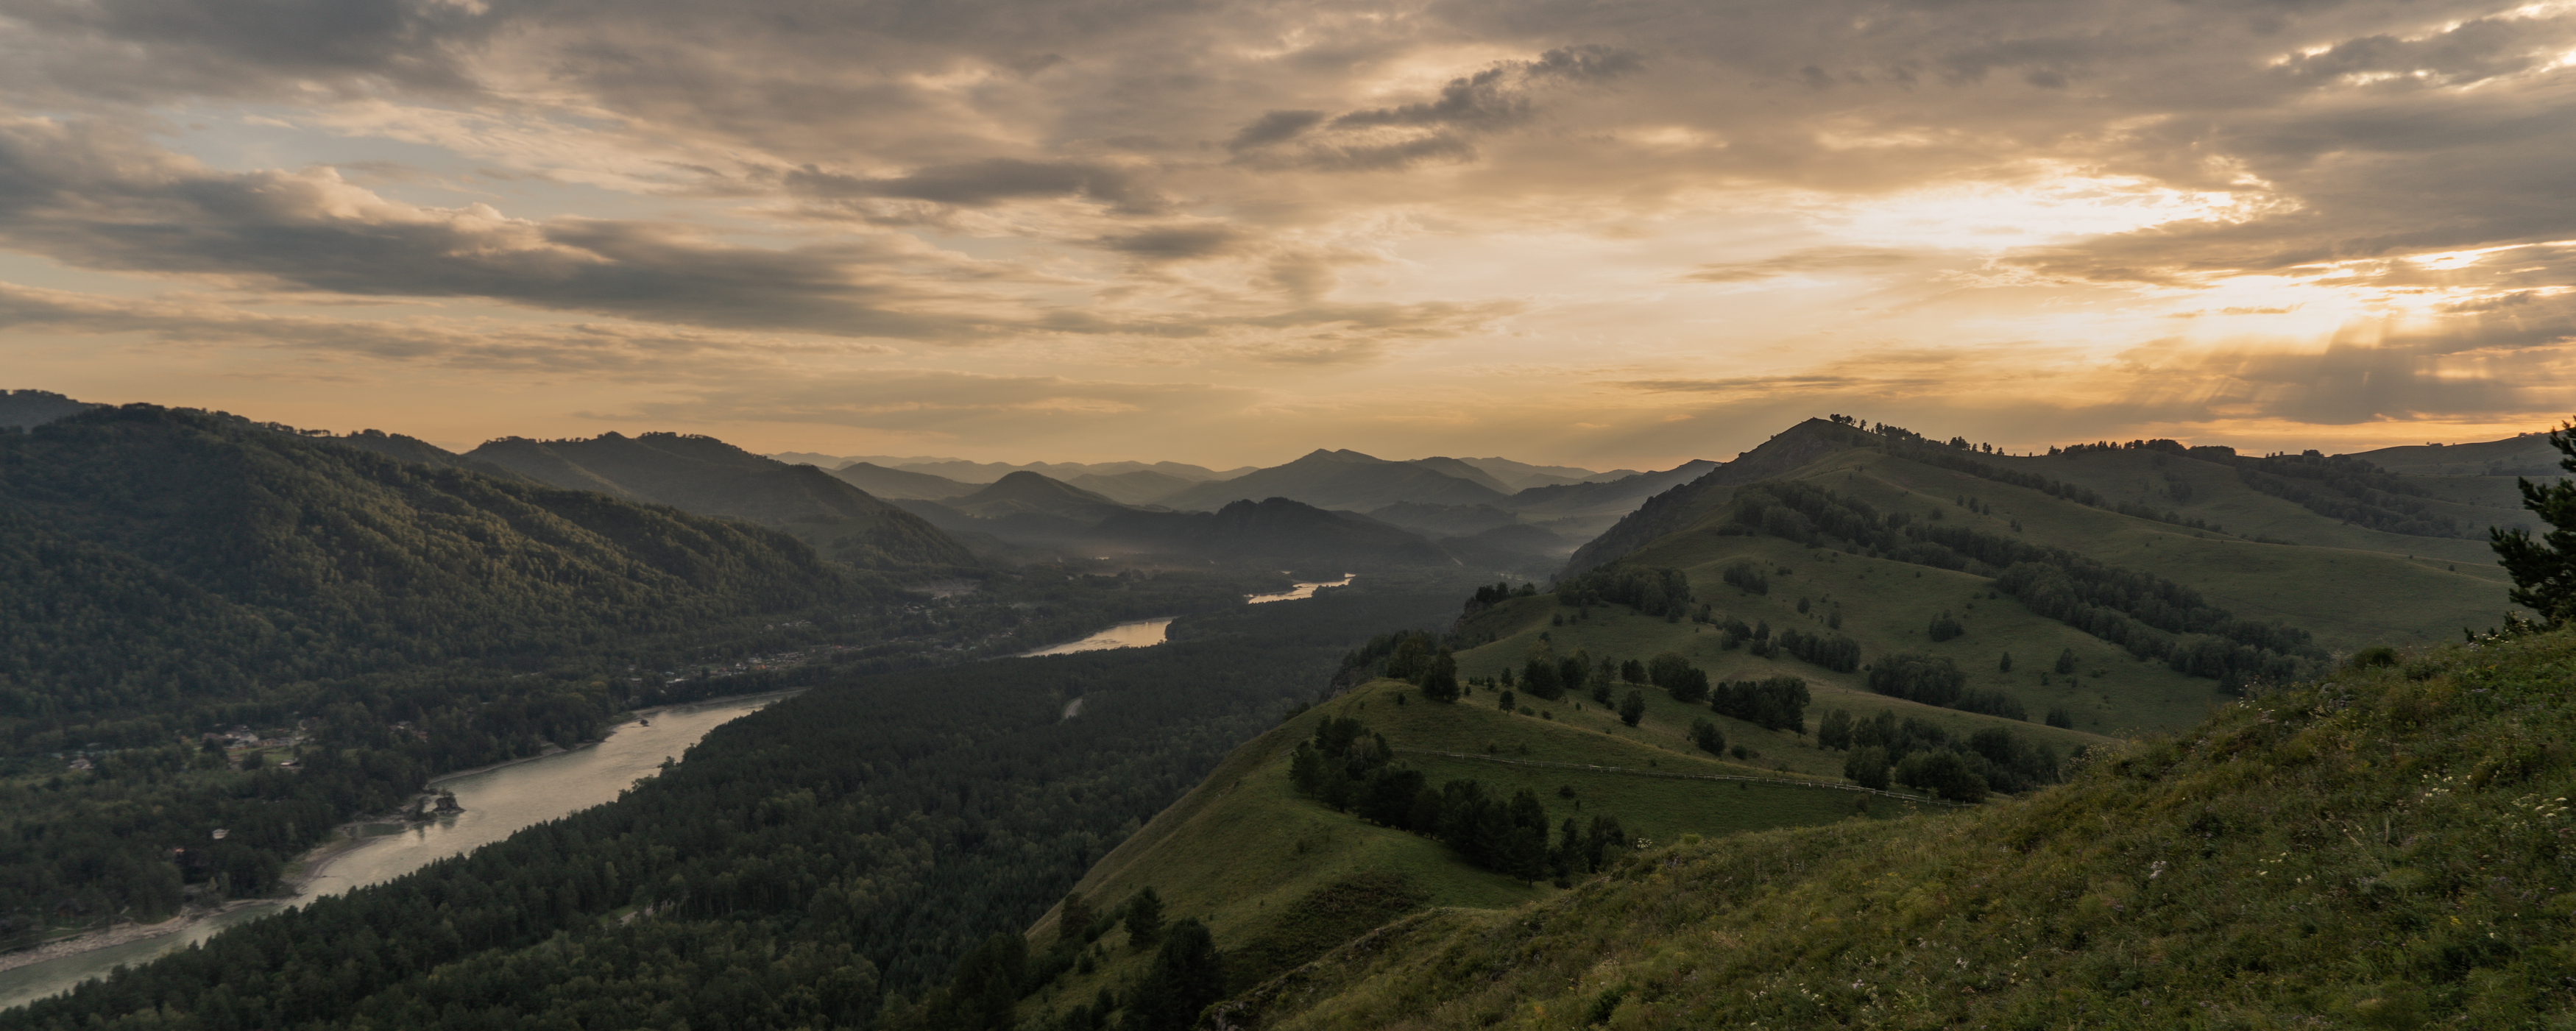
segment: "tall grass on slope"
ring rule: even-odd
[[[1237,1001],[1237,1016],[1277,1028],[2060,1027],[2576,1027],[2576,822],[2569,813],[2576,731],[2576,635],[2560,633],[2483,646],[2457,645],[2228,705],[2191,734],[2097,756],[2069,784],[2014,802],[1951,815],[1763,833],[1651,851],[1569,893],[1497,915],[1440,910],[1397,924]]]

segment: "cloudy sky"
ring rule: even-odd
[[[2576,313],[2576,4],[2365,0],[1487,0],[1359,3],[1240,0],[0,0],[0,386],[210,407],[317,428],[380,428],[446,443],[660,428],[710,433],[765,451],[1270,465],[1318,446],[1640,467],[1735,454],[1796,418],[1836,411],[2015,447],[2156,435],[2266,449],[2494,439],[2568,414]]]

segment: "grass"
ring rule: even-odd
[[[1751,834],[1642,853],[1617,872],[1508,912],[1436,911],[1408,919],[1237,1001],[1232,1022],[1272,1028],[2039,1027],[2576,1026],[2576,953],[2566,933],[2576,900],[2567,869],[2576,834],[2565,799],[2576,790],[2575,636],[2560,634],[2495,647],[2447,646],[2229,706],[2186,735],[2142,741],[2092,764],[2072,783],[2021,800],[1952,813]]]

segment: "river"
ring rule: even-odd
[[[1119,624],[1080,640],[1020,654],[1014,657],[1035,657],[1120,648],[1154,646],[1165,642],[1169,625],[1174,621],[1174,616]]]
[[[639,779],[655,775],[664,758],[677,758],[712,728],[777,701],[783,693],[682,705],[649,714],[645,721],[623,724],[597,745],[436,781],[438,787],[454,792],[465,811],[456,817],[418,826],[382,825],[383,833],[362,836],[358,844],[323,860],[321,871],[309,879],[305,897],[251,906],[196,922],[175,933],[69,955],[0,972],[0,1010],[67,990],[82,980],[102,976],[118,965],[135,965],[202,941],[226,928],[268,916],[300,902],[390,880],[433,862],[501,839],[522,828],[611,800]]]
[[[1246,599],[1247,603],[1255,604],[1311,598],[1318,589],[1347,586],[1355,579],[1355,574],[1346,573],[1343,578],[1336,581],[1322,582],[1296,582],[1290,591],[1273,594],[1252,595]]]

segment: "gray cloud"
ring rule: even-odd
[[[905,198],[973,208],[1012,200],[1079,197],[1103,203],[1122,213],[1143,214],[1163,210],[1166,202],[1133,170],[1095,163],[991,158],[978,161],[924,168],[900,177],[870,178],[830,173],[811,168],[793,170],[784,177],[789,190],[826,199],[860,197]]]
[[[1503,61],[1445,83],[1433,100],[1360,109],[1330,116],[1315,110],[1271,110],[1236,131],[1225,146],[1256,167],[1345,172],[1390,171],[1425,163],[1471,161],[1478,153],[1466,137],[1512,129],[1535,118],[1540,105],[1538,88],[1607,83],[1642,70],[1644,62],[1635,51],[1609,46],[1588,45],[1550,49],[1534,61]],[[1388,137],[1387,131],[1415,130],[1420,135]]]
[[[711,326],[805,330],[845,335],[957,340],[992,332],[993,320],[926,317],[903,310],[923,292],[900,282],[901,257],[860,242],[775,250],[713,242],[667,225],[573,218],[539,222],[510,219],[485,206],[435,210],[389,201],[327,173],[216,173],[160,151],[132,134],[94,124],[20,119],[0,124],[0,243],[89,268],[206,276],[336,293],[425,297],[489,297],[542,308],[599,312]]]
[[[1273,110],[1265,113],[1236,132],[1226,145],[1232,151],[1280,142],[1294,138],[1326,120],[1328,116],[1325,112],[1310,110]]]
[[[781,359],[820,356],[884,355],[891,349],[862,343],[792,344],[772,338],[712,333],[625,322],[573,324],[513,324],[460,327],[395,318],[375,320],[276,315],[247,311],[210,298],[184,295],[140,299],[94,295],[0,284],[0,330],[82,336],[132,335],[151,342],[191,348],[222,346],[377,359],[473,372],[547,375],[570,374],[613,380],[657,382],[675,376],[703,375],[710,364],[739,370],[756,367],[775,371]]]
[[[1225,225],[1211,224],[1154,227],[1100,238],[1098,244],[1107,249],[1151,261],[1173,261],[1212,257],[1232,251],[1242,242],[1244,235],[1241,230]]]

